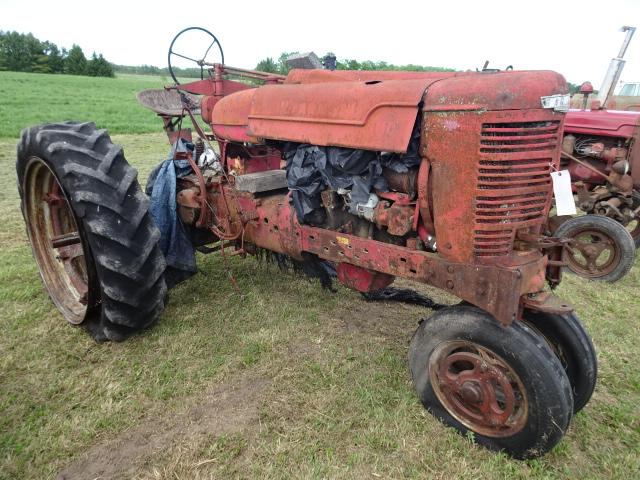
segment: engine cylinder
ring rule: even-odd
[[[407,172],[400,173],[387,168],[383,168],[383,177],[386,179],[390,189],[399,192],[408,194],[413,198],[417,191],[417,187],[418,167],[412,168]]]

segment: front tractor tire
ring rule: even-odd
[[[83,324],[97,341],[120,341],[155,322],[163,311],[167,288],[164,277],[165,259],[159,247],[159,232],[148,212],[148,201],[137,180],[137,172],[127,163],[121,147],[113,144],[105,130],[98,130],[93,123],[67,122],[35,126],[22,131],[16,165],[21,205],[28,235],[41,277],[52,301],[70,324]]]
[[[564,369],[544,338],[519,321],[505,328],[487,313],[473,306],[457,305],[440,311],[422,322],[412,338],[409,353],[409,364],[415,388],[424,407],[445,424],[464,434],[472,432],[477,443],[493,450],[503,451],[515,458],[524,459],[537,457],[549,451],[561,440],[569,425],[573,411],[573,400],[570,382]]]
[[[596,386],[598,366],[596,351],[589,335],[575,312],[571,312],[563,315],[533,310],[525,310],[523,314],[523,322],[533,330],[543,336],[559,360],[568,376],[572,390],[574,402],[574,414],[584,408],[591,398]]]

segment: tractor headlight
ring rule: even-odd
[[[542,108],[553,109],[560,112],[566,112],[569,110],[570,98],[570,94],[556,94],[558,95],[546,96],[541,97]]]

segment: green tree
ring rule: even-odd
[[[6,65],[7,62],[6,55],[4,47],[4,39],[6,34],[4,31],[0,30],[0,71],[5,70],[7,70]]]
[[[56,44],[49,42],[45,42],[45,53],[48,58],[48,64],[50,73],[64,73],[64,64],[66,52],[64,48],[60,51]]]
[[[89,76],[99,76],[98,65],[98,59],[97,55],[94,51],[90,59],[88,60],[85,71],[85,74]]]
[[[98,57],[100,76],[107,77],[114,77],[115,75],[113,67],[113,65],[104,58],[102,54],[99,54]]]
[[[271,56],[265,59],[260,61],[256,67],[256,70],[260,71],[285,75],[289,72],[290,69],[286,63],[287,58],[292,55],[299,53],[300,52],[282,52],[277,61],[277,63]]]
[[[0,44],[0,58],[2,62],[0,65],[2,69],[7,70],[28,72],[32,70],[43,50],[41,42],[31,34],[22,34],[15,32],[5,32],[2,36]]]
[[[97,55],[94,51],[91,58],[88,62],[86,68],[86,74],[90,76],[113,77],[114,73],[113,69],[110,63],[104,58],[102,54]]]
[[[39,49],[36,51],[34,47],[32,54],[32,62],[31,71],[37,73],[53,73],[53,66],[51,62],[51,52],[54,47],[57,52],[57,46],[47,41],[43,42],[39,42]]]
[[[86,74],[87,64],[87,60],[80,46],[74,44],[68,54],[65,60],[65,72],[74,75],[82,75]]]
[[[257,63],[256,70],[264,72],[273,73],[279,73],[278,66],[271,56]]]

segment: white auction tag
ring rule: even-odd
[[[552,180],[556,206],[556,215],[560,216],[565,215],[574,215],[577,213],[571,183],[570,173],[567,169],[555,172],[551,172],[551,176]]]

